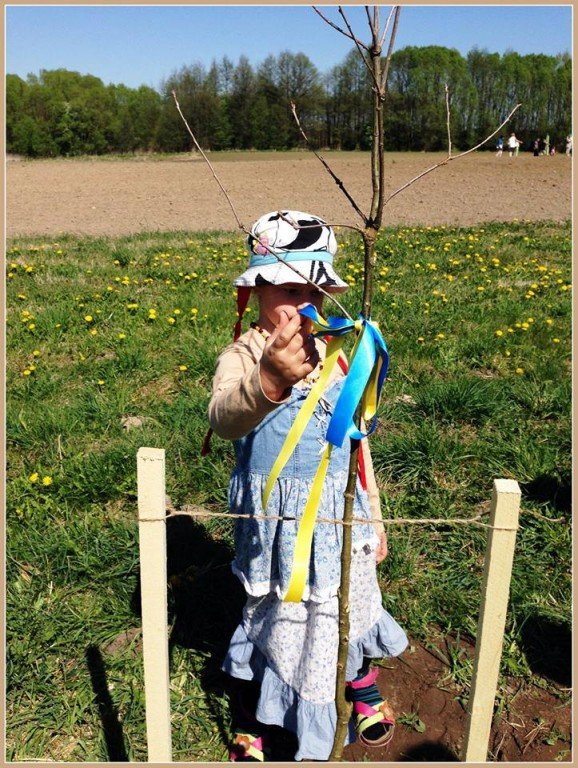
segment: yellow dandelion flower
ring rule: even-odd
[[[33,472],[29,477],[29,481],[32,483],[34,483],[38,482],[39,476],[38,472]]]
[[[23,371],[22,372],[22,376],[26,377],[31,375],[32,373],[33,372],[29,369],[27,368]]]
[[[506,357],[510,357],[511,353],[510,350],[505,350],[504,354],[505,354]]]
[[[118,339],[121,340],[127,339],[126,338],[126,334],[124,333],[119,333],[118,335]]]
[[[47,475],[42,477],[42,484],[45,486],[50,486],[53,482],[53,478]]]
[[[34,357],[38,357],[42,354],[41,353],[39,350],[35,349],[32,353]]]
[[[171,316],[167,319],[169,324],[172,325],[174,325],[176,322],[176,318]]]
[[[515,370],[516,374],[521,375],[522,375],[526,372],[525,371],[522,367],[517,367]]]
[[[499,337],[503,336],[503,331],[500,329],[499,329],[495,331],[495,335]]]
[[[558,338],[553,338],[552,341],[554,343],[560,343],[560,339]]]
[[[181,371],[183,372],[188,370],[188,366],[184,365],[178,365],[179,371]]]
[[[86,315],[84,318],[84,320],[88,323],[94,322],[93,321],[93,317],[90,315]]]
[[[90,335],[92,336],[96,336],[98,333],[99,332],[95,329],[93,329],[90,331]]]

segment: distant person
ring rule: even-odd
[[[513,131],[508,138],[508,143],[509,157],[513,157],[518,155],[519,147],[520,143]]]
[[[541,140],[539,139],[535,139],[533,143],[533,153],[534,157],[538,157],[540,154],[540,148]]]
[[[566,142],[565,153],[568,157],[572,155],[572,147],[573,149],[572,142],[572,135],[568,135],[566,138]]]
[[[501,157],[503,152],[504,143],[502,137],[499,137],[499,138],[496,145],[496,155],[497,157]]]
[[[550,139],[549,134],[546,134],[546,136],[544,142],[544,151],[543,153],[547,156],[551,155],[550,150]]]

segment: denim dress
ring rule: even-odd
[[[328,760],[336,728],[335,683],[338,637],[338,603],[342,526],[318,522],[314,530],[308,581],[300,603],[282,602],[290,580],[297,529],[324,449],[327,426],[343,384],[342,378],[325,390],[303,434],[273,488],[265,512],[262,506],[262,493],[275,460],[309,390],[293,387],[289,400],[264,418],[250,434],[234,442],[237,462],[229,484],[229,507],[234,514],[269,515],[279,519],[238,518],[235,523],[235,557],[232,567],[248,594],[242,621],[234,634],[222,669],[237,678],[261,681],[261,692],[256,714],[260,722],[285,727],[297,734],[299,745],[295,760]],[[398,656],[408,644],[405,632],[383,608],[376,573],[375,552],[378,541],[371,519],[368,495],[357,478],[353,515],[369,522],[353,525],[350,597],[350,645],[346,679],[356,677],[365,657]],[[349,439],[342,448],[333,447],[317,517],[342,520],[349,461]],[[349,740],[356,738],[350,728]]]

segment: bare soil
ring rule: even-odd
[[[234,230],[238,227],[230,208],[205,162],[197,155],[179,156],[169,159],[149,158],[15,161],[9,159],[6,172],[8,236],[72,234],[111,236],[147,231]],[[492,152],[476,152],[442,166],[391,199],[386,208],[385,225],[473,225],[487,221],[536,220],[565,220],[571,216],[571,160],[563,155],[537,158],[526,152],[516,158],[498,157]],[[248,226],[262,213],[283,207],[314,212],[335,224],[358,224],[357,215],[324,168],[310,152],[230,154],[210,156],[218,176],[225,187],[243,224]],[[364,211],[370,199],[370,155],[363,153],[326,153],[329,164]],[[389,195],[422,172],[445,159],[445,154],[421,153],[388,153],[385,158],[385,178]]]
[[[458,762],[464,746],[467,723],[466,709],[476,640],[466,637],[443,636],[439,634],[426,645],[411,637],[409,648],[398,658],[382,660],[377,684],[383,697],[389,701],[398,719],[393,738],[387,748],[367,749],[357,742],[345,748],[343,758],[349,762]],[[572,664],[572,646],[569,628],[542,619],[526,621],[520,640],[533,677],[509,677],[500,686],[490,735],[488,760],[499,762],[571,762],[572,714],[571,706]],[[204,528],[181,516],[168,519],[167,529],[168,566],[174,612],[172,642],[204,652],[207,664],[199,676],[204,690],[222,697],[231,680],[219,670],[231,636],[239,621],[246,596],[242,587],[228,567],[233,554],[228,546],[206,534]],[[294,735],[280,728],[269,727],[273,761],[292,762],[297,746]],[[209,568],[190,568],[194,563],[211,563]],[[452,671],[448,664],[450,658],[459,660]],[[218,708],[214,714],[216,723],[223,717]],[[225,744],[228,737],[227,727],[223,727],[222,736]],[[227,610],[223,610],[223,595],[227,595]]]

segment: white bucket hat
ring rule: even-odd
[[[304,212],[283,210],[271,212],[264,215],[255,222],[247,239],[247,245],[250,255],[250,261],[248,269],[233,281],[235,286],[251,288],[262,285],[279,285],[287,283],[305,283],[309,280],[329,292],[344,292],[349,286],[335,272],[332,265],[337,246],[333,230],[320,218]],[[294,269],[279,261],[272,253],[278,254],[285,262],[289,262]]]

